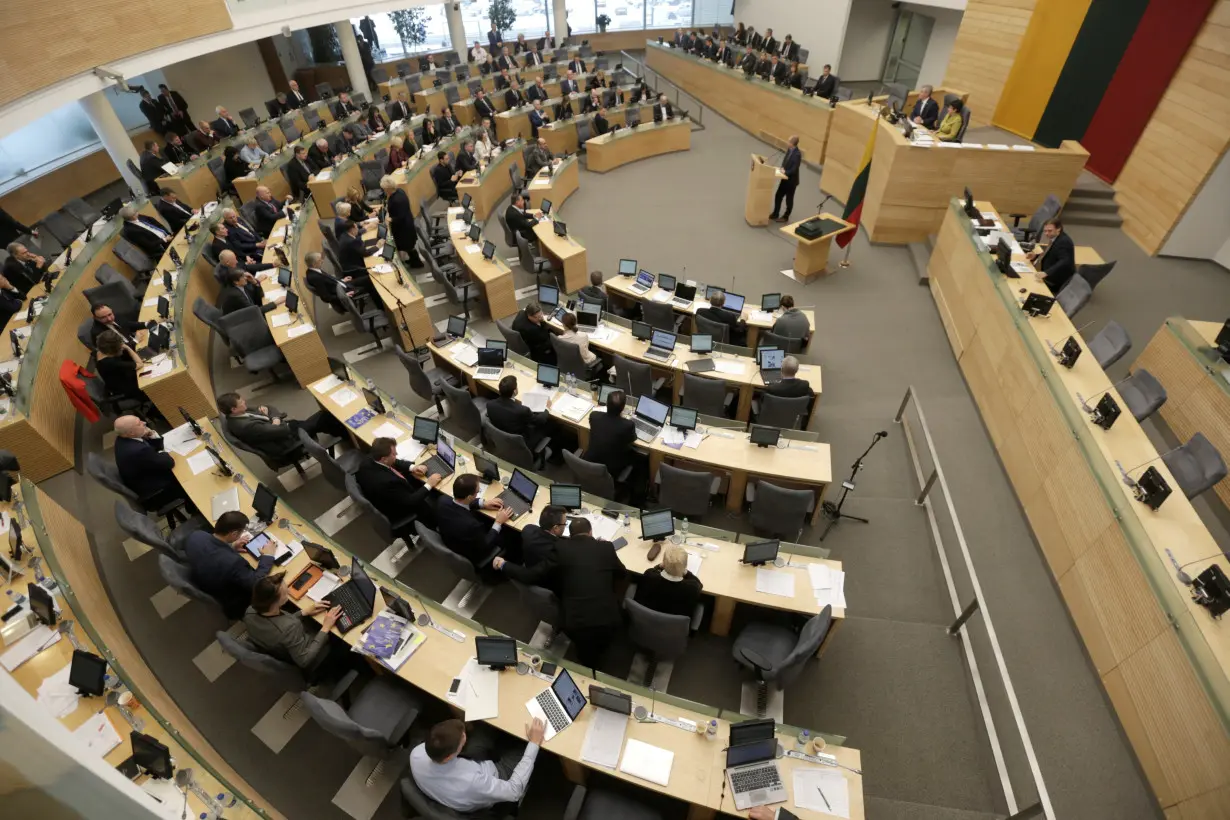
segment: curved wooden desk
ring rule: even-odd
[[[588,156],[587,170],[602,173],[632,162],[664,154],[690,149],[691,121],[677,118],[672,121],[659,124],[651,122],[641,124],[632,128],[623,128],[586,141]]]
[[[469,193],[472,200],[471,205],[476,219],[485,221],[493,216],[495,207],[510,191],[513,186],[509,169],[515,166],[522,177],[525,169],[523,152],[524,143],[517,143],[503,150],[492,160],[484,165],[480,163],[479,172],[471,171],[466,173],[457,184],[458,199]]]
[[[579,149],[578,122],[592,123],[595,113],[580,114],[578,110],[577,115],[568,119],[554,121],[539,129],[539,136],[546,140],[547,146],[554,154],[575,154]],[[624,105],[608,108],[607,120],[611,126],[626,126],[628,110],[634,109],[639,112],[640,121],[652,120],[652,103],[638,103],[634,105]],[[582,94],[580,102],[584,102],[588,95]],[[574,102],[574,107],[581,107]]]
[[[554,260],[561,266],[565,292],[574,293],[588,284],[589,271],[586,248],[571,235],[561,237],[556,234],[551,220],[537,222],[534,230],[538,243],[539,250],[548,258]],[[542,213],[538,210],[534,210],[536,216]],[[553,205],[553,213],[557,213],[554,208],[554,200]]]
[[[481,254],[482,242],[471,243],[466,233],[456,229],[463,224],[451,208],[448,216],[450,232],[457,260],[470,274],[472,282],[479,285],[493,320],[516,314],[517,306],[512,272],[498,249],[492,259],[487,260]]]
[[[420,346],[436,332],[428,315],[423,295],[413,273],[398,259],[387,263],[380,254],[366,257],[365,263],[375,291],[390,318],[391,325],[397,328],[403,350],[410,351]],[[379,230],[373,226],[364,235],[365,241],[375,239]],[[301,265],[301,256],[296,261],[296,265]],[[302,265],[295,270],[304,270]],[[306,388],[307,382],[301,382]]]
[[[267,121],[254,129],[245,129],[237,135],[224,139],[196,159],[180,166],[175,174],[159,176],[156,181],[157,185],[174,191],[181,200],[197,208],[206,202],[217,198],[219,191],[218,181],[208,166],[210,160],[223,157],[225,148],[231,146],[242,149],[249,137],[261,133],[268,133],[280,150],[288,142],[278,122]],[[300,112],[294,112],[295,122],[303,134],[306,130],[306,124]]]
[[[579,162],[575,154],[550,168],[542,168],[527,185],[528,207],[535,210],[541,209],[543,200],[549,200],[554,208],[558,209],[570,195],[579,188]]]

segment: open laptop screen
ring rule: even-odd
[[[560,671],[559,675],[553,683],[551,688],[571,720],[575,721],[588,702],[577,686],[568,671],[565,669]]]
[[[728,768],[775,759],[777,741],[771,737],[770,739],[739,745],[732,745],[727,749],[726,766]]]

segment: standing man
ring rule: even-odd
[[[821,75],[817,80],[815,88],[815,96],[826,99],[831,99],[836,91],[836,84],[837,78],[831,74],[831,65],[824,64]]]
[[[187,103],[179,92],[172,90],[165,84],[159,84],[160,93],[157,101],[168,115],[172,129],[181,135],[186,134],[191,128],[191,120]]]
[[[796,134],[789,137],[789,146],[783,159],[782,171],[786,176],[779,183],[775,196],[774,207],[770,218],[779,222],[788,222],[793,208],[795,191],[800,183],[799,174],[801,163],[801,152],[798,146],[799,138]],[[783,200],[785,200],[785,211],[779,216]]]
[[[148,194],[152,196],[156,195],[159,189],[157,179],[164,174],[161,166],[164,164],[164,159],[158,154],[156,141],[147,140],[139,157],[139,169]]]
[[[502,34],[498,30],[494,20],[487,35],[490,51],[493,53],[500,49],[503,44]]]
[[[142,89],[140,93],[141,100],[139,106],[142,113],[147,118],[150,128],[161,136],[166,134],[169,128],[169,116],[160,104],[155,101],[148,90]]]

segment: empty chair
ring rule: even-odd
[[[729,325],[708,319],[698,315],[693,318],[696,324],[696,333],[704,335],[710,335],[714,343],[729,343]]]
[[[136,272],[141,279],[141,275],[150,273],[156,266],[156,260],[151,259],[147,254],[122,237],[116,241],[113,252],[116,256]]]
[[[1056,300],[1063,311],[1070,318],[1074,317],[1089,301],[1092,295],[1092,287],[1078,274],[1074,274],[1056,296]]]
[[[396,69],[398,76],[403,78],[415,72],[414,71],[408,62],[400,62],[396,64]]]
[[[65,202],[63,209],[74,217],[84,226],[88,226],[101,219],[101,211],[88,204],[86,201],[80,198],[74,198]]]
[[[835,98],[840,101],[850,101],[853,97],[853,92],[850,88],[838,85],[834,94]]]
[[[1180,447],[1163,455],[1163,460],[1188,499],[1202,493],[1216,484],[1227,475],[1227,467],[1222,456],[1202,433],[1196,432],[1191,439]]]
[[[758,346],[781,347],[786,353],[795,354],[802,352],[804,339],[799,338],[789,337],[780,335],[768,330],[763,330],[760,335]]]
[[[806,429],[811,398],[806,396],[798,397],[785,397],[765,394],[760,397],[760,409],[756,419],[757,424],[784,429]]]
[[[381,198],[382,192],[379,186],[384,170],[384,163],[377,159],[372,160],[365,160],[360,162],[360,170],[362,186],[367,193],[366,198],[375,201]]]
[[[549,648],[553,643],[562,620],[561,610],[558,598],[554,592],[543,587],[523,583],[514,579],[509,579],[517,593],[520,600],[531,616],[548,625],[551,629],[544,648]]]
[[[218,615],[225,617],[222,605],[217,600],[194,585],[192,581],[189,567],[164,554],[159,554],[158,559],[160,574],[167,585],[177,592],[186,597],[204,604]]]
[[[439,413],[444,414],[440,398],[444,395],[440,384],[449,380],[440,370],[435,369],[429,374],[424,369],[417,356],[406,352],[398,343],[394,349],[399,360],[407,372],[412,391],[421,398],[430,402],[434,402]]]
[[[468,81],[467,84],[471,97],[477,97],[477,91],[482,88],[482,78],[476,78]]]
[[[259,649],[246,638],[238,638],[225,631],[218,630],[215,636],[222,650],[242,665],[273,681],[285,692],[297,693],[306,690],[308,685],[301,670],[296,666]],[[297,708],[301,701],[296,700],[291,709]]]
[[[494,454],[524,469],[537,470],[543,466],[550,451],[549,445],[551,440],[549,436],[545,436],[536,444],[532,452],[523,436],[507,433],[495,427],[483,416],[481,423],[483,437],[489,443]]]
[[[253,128],[258,125],[260,120],[255,111],[254,108],[246,108],[239,110],[238,114],[244,124],[248,128]]]
[[[657,477],[659,481],[658,492],[658,507],[670,509],[676,517],[697,519],[702,517],[709,511],[713,477],[710,473],[684,469],[664,463],[659,466]]]
[[[614,384],[631,397],[638,397],[642,395],[653,397],[656,391],[656,387],[653,377],[652,367],[648,364],[634,361],[615,355],[614,360],[615,377]]]
[[[233,191],[233,186],[228,181],[225,174],[224,165],[224,157],[218,156],[207,160],[207,166],[217,182],[220,190],[225,193]]]
[[[356,450],[349,450],[336,458],[312,436],[305,429],[299,428],[297,434],[301,444],[308,455],[315,459],[320,465],[326,481],[339,490],[346,491],[345,477],[357,470],[362,457],[361,453]]]
[[[1089,351],[1093,354],[1097,362],[1104,370],[1124,356],[1131,347],[1131,341],[1125,329],[1112,319],[1103,328],[1088,344]]]
[[[326,82],[316,84],[315,89],[317,97],[322,100],[332,96],[333,94],[333,90],[330,83]]]
[[[273,338],[259,306],[249,306],[220,317],[219,324],[227,334],[231,354],[241,361],[249,373],[256,374],[268,370],[275,370],[285,362],[284,356]]]
[[[250,226],[256,226],[256,200],[254,199],[240,206],[239,213],[241,220]]]
[[[888,98],[887,103],[890,107],[895,103],[899,111],[904,109],[909,90],[907,86],[903,84],[893,83],[887,83],[884,88]]]
[[[641,804],[623,793],[576,785],[573,791],[561,820],[662,820],[662,815],[657,811]]]
[[[384,762],[404,745],[411,726],[422,709],[415,691],[395,676],[383,675],[369,680],[357,694],[350,697],[348,707],[344,708],[338,701],[322,698],[308,691],[302,693],[301,698],[310,715],[321,728],[342,740],[365,757],[375,757],[379,761],[368,778],[369,785],[382,770]],[[340,699],[348,694],[348,687],[339,686],[333,695]],[[351,673],[343,681],[350,683],[357,679],[357,675]]]
[[[670,304],[650,301],[643,301],[641,305],[643,320],[652,327],[671,332],[675,332],[677,327],[676,320],[676,315]]]
[[[437,532],[425,526],[420,520],[414,526],[420,537],[420,545],[426,545],[427,551],[434,554],[454,571],[462,579],[471,583],[471,587],[456,605],[458,609],[463,608],[471,593],[482,584],[476,565],[471,563],[468,559],[448,547]],[[491,551],[478,562],[478,566],[489,566],[499,552],[499,545],[492,547]]]
[[[798,541],[807,517],[815,498],[811,490],[786,488],[761,480],[756,484],[755,497],[749,515],[750,524],[757,530],[789,541]]]
[[[505,320],[497,319],[496,323],[508,345],[509,350],[521,356],[530,357],[530,349],[519,331],[514,330]]]
[[[827,604],[822,611],[807,621],[797,635],[794,631],[779,625],[754,621],[745,626],[735,640],[732,653],[736,662],[755,673],[758,681],[758,711],[762,716],[766,710],[769,684],[782,692],[797,679],[807,661],[818,652],[831,626],[832,618],[832,606]]]
[[[63,245],[67,247],[84,231],[86,226],[70,213],[63,211],[59,211],[48,214],[41,221],[41,228],[51,234]]]
[[[278,150],[278,146],[267,129],[256,134],[255,137],[260,148],[269,154],[273,154]]]
[[[625,119],[626,125],[630,128],[634,127],[640,124],[641,116],[641,109],[637,107],[633,107],[626,110]]]
[[[451,84],[445,87],[445,94],[446,100],[449,105],[454,105],[460,101],[460,95],[458,87],[454,84]]]
[[[384,544],[391,544],[399,537],[409,545],[413,532],[413,527],[416,522],[416,512],[407,510],[395,520],[390,519],[364,495],[353,472],[343,475],[343,485],[350,498],[369,516]]]
[[[199,527],[181,526],[172,531],[172,540],[164,538],[161,531],[155,522],[147,516],[135,510],[128,504],[117,500],[114,506],[115,518],[122,531],[131,538],[152,548],[178,562],[183,562],[184,558],[179,548],[186,536]],[[204,519],[198,519],[199,524],[204,524]]]
[[[577,135],[579,149],[584,149],[586,140],[587,141],[592,137],[592,120],[588,119],[580,119],[576,121]]]
[[[1167,391],[1150,372],[1143,368],[1138,368],[1125,380],[1118,383],[1116,388],[1136,420],[1142,421],[1150,416],[1164,404],[1168,397]]]
[[[661,661],[672,661],[682,656],[687,649],[691,620],[689,616],[662,613],[644,606],[631,599],[625,599],[624,605],[629,617],[629,638],[633,645],[649,654],[651,661],[650,669],[646,673],[646,680],[652,680],[654,666]]]
[[[497,219],[504,233],[505,241],[509,247],[517,247],[517,236],[509,226],[503,212],[497,212]]]
[[[799,48],[797,53],[798,61],[801,65],[807,65],[807,61],[809,53],[809,49]]]
[[[1041,206],[1034,212],[1025,228],[1019,227],[1020,221],[1025,215],[1020,213],[1008,214],[1014,219],[1013,232],[1016,239],[1023,242],[1032,241],[1041,234],[1046,222],[1058,216],[1062,206],[1058,197],[1052,194],[1047,196]],[[945,109],[948,104],[946,95]]]
[[[377,66],[372,69],[371,74],[372,80],[377,84],[389,81],[389,76],[387,70],[382,67]]]
[[[514,164],[509,166],[509,173],[513,188],[513,193],[521,192],[526,188],[526,181],[522,175],[520,167]]]
[[[389,332],[390,324],[388,314],[378,305],[366,307],[361,311],[355,301],[348,293],[345,285],[339,284],[335,287],[337,291],[337,300],[347,311],[350,315],[353,327],[357,332],[370,334],[375,340],[374,348],[379,349],[383,342],[381,331]]]
[[[573,473],[583,492],[606,499],[615,499],[615,482],[605,464],[586,461],[565,448],[562,454],[566,464]]]
[[[1076,266],[1076,274],[1080,276],[1086,280],[1091,288],[1095,288],[1113,269],[1116,263],[1115,261],[1096,264],[1084,264]]]
[[[482,434],[482,425],[483,415],[474,398],[464,386],[456,386],[448,382],[440,382],[440,388],[447,402],[447,414],[444,418],[443,424],[444,428],[463,440],[470,441]]]
[[[726,386],[724,382],[685,372],[684,376],[683,392],[680,398],[680,404],[685,407],[693,408],[706,415],[715,416],[720,416],[724,414],[727,401]]]
[[[322,128],[324,124],[323,119],[319,112],[313,109],[305,109],[303,113],[305,122],[311,131],[318,130]]]
[[[297,125],[289,123],[280,126],[284,136],[288,143],[293,143],[299,140],[303,134],[300,130]]]
[[[230,345],[229,337],[220,322],[223,316],[221,310],[208,302],[202,297],[197,297],[192,305],[193,314],[216,332],[225,344]],[[88,322],[92,323],[92,318]]]

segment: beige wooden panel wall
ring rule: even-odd
[[[1035,0],[968,0],[952,51],[943,85],[968,90],[973,126],[988,125],[1002,93],[1036,4]]]
[[[5,0],[0,5],[4,25],[0,27],[0,104],[6,103],[59,81],[115,60],[233,27],[224,0],[183,0],[171,6],[155,0],[95,0],[85,5],[64,0]]]
[[[1230,145],[1230,0],[1218,0],[1177,71],[1114,185],[1125,232],[1151,255],[1158,252]]]

